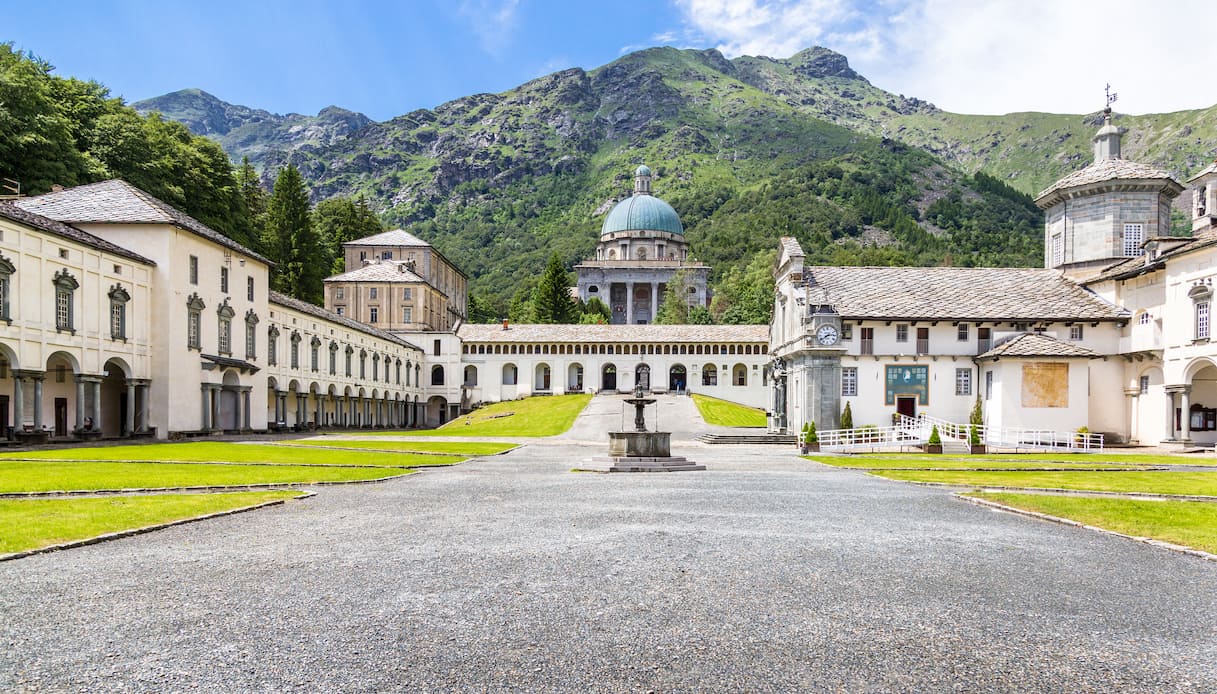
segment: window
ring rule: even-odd
[[[1149,325],[1152,319],[1151,315],[1147,312],[1143,311],[1138,316],[1138,325]]]
[[[319,370],[319,348],[321,344],[321,340],[314,335],[310,341],[310,367],[311,371],[316,372]]]
[[[187,302],[188,314],[187,336],[188,342],[188,349],[192,349],[201,350],[201,312],[205,308],[205,304],[196,293],[191,295]]]
[[[411,383],[411,364],[408,360],[405,365],[405,385],[410,387]]]
[[[256,359],[256,331],[259,320],[255,312],[251,308],[245,315],[245,323],[246,327],[245,336],[245,355],[247,359]]]
[[[916,351],[917,355],[925,355],[929,353],[929,328],[921,328],[917,328]]]
[[[11,276],[15,273],[16,267],[6,258],[0,255],[0,320],[4,320],[11,324],[12,317],[11,310]]]
[[[896,342],[903,343],[908,341],[908,325],[902,324],[898,324],[896,327]]]
[[[1139,394],[1143,395],[1148,394],[1149,390],[1150,382],[1150,377],[1147,375],[1142,375],[1139,379]]]
[[[336,314],[336,315],[343,316],[345,315],[345,307],[341,306],[337,306],[335,310]]]
[[[985,371],[985,400],[989,400],[991,399],[993,384],[993,371]]]
[[[858,376],[858,371],[856,367],[844,367],[842,370],[842,388],[841,395],[844,397],[850,397],[857,396]]]
[[[189,258],[189,283],[193,285],[198,285],[198,269],[199,265],[197,256],[190,255]]]
[[[367,355],[366,350],[360,350],[359,373],[359,379],[366,379],[366,367]]]
[[[344,372],[346,377],[352,377],[352,362],[353,348],[348,345],[344,352]]]
[[[1063,235],[1058,233],[1051,236],[1050,245],[1051,259],[1050,264],[1055,267],[1064,263],[1064,258]]]
[[[1198,340],[1205,340],[1209,339],[1210,302],[1206,301],[1195,303],[1195,338]]]
[[[329,346],[329,375],[337,375],[337,353],[339,348],[337,343],[332,341]]]
[[[278,329],[274,326],[270,326],[268,330],[268,361],[269,365],[273,366],[277,365],[277,339],[279,335]]]
[[[409,307],[403,307],[403,317],[402,319],[403,323],[408,323],[412,322],[412,309]]]
[[[392,251],[383,251],[380,257],[384,260],[391,260],[393,256]]]
[[[400,359],[395,360],[395,368],[396,384],[401,386],[402,382],[402,363]]]
[[[852,324],[846,323],[841,326],[841,339],[844,341],[852,340]]]
[[[227,267],[221,267],[220,280],[220,292],[226,295],[229,291],[229,271]]]
[[[119,283],[112,286],[108,294],[110,301],[110,326],[111,340],[123,340],[127,339],[126,328],[126,306],[130,298],[129,294]]]
[[[412,288],[406,286],[403,290],[403,296],[404,300],[412,300]]]
[[[369,299],[373,299],[373,300],[378,298],[378,288],[374,287],[369,289]]]
[[[962,323],[957,326],[957,340],[961,342],[965,342],[969,340],[970,335],[969,326],[966,324]]]
[[[379,372],[380,354],[374,354],[372,358],[372,380],[378,380],[379,376]]]
[[[445,375],[443,366],[437,365],[432,368],[431,375],[431,385],[435,386],[440,385],[444,385],[445,381]]]
[[[1143,225],[1138,223],[1136,224],[1124,224],[1123,232],[1123,256],[1135,256],[1140,254],[1140,248],[1143,241]]]
[[[299,344],[303,337],[297,332],[293,331],[290,337],[290,368],[295,369],[299,369]]]
[[[255,297],[255,284],[253,276],[247,276],[247,300],[253,302]]]
[[[983,354],[991,349],[991,328],[983,327],[979,327],[977,333],[978,337],[977,354]]]
[[[56,313],[56,324],[57,330],[70,332],[74,333],[74,291],[80,286],[74,277],[66,270],[60,270],[53,276],[53,283],[55,287]]]
[[[373,324],[378,322],[378,307],[369,307],[369,322]]]
[[[436,357],[441,355],[441,347],[442,347],[440,339],[433,339],[433,353]]]
[[[335,289],[335,299],[340,300],[344,299],[344,290],[341,286]]]
[[[864,355],[870,355],[874,354],[874,339],[873,337],[874,329],[869,327],[861,328],[860,349],[860,353]]]
[[[1083,339],[1083,325],[1074,325],[1070,326],[1069,339],[1075,341],[1079,341]]]
[[[955,394],[958,396],[968,396],[972,395],[972,370],[969,368],[957,368],[955,371]]]
[[[232,351],[231,346],[231,320],[235,312],[228,304],[226,299],[217,310],[218,318],[218,352],[222,355],[231,355]]]
[[[714,365],[708,364],[702,368],[702,386],[717,386],[717,369]]]

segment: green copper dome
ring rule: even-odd
[[[602,227],[601,234],[625,231],[660,231],[683,235],[683,227],[678,214],[669,204],[653,196],[644,194],[636,194],[617,203],[606,217]]]

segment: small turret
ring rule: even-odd
[[[635,178],[634,195],[651,195],[651,191],[652,171],[645,165],[640,165],[635,172]]]
[[[1121,158],[1121,136],[1120,129],[1111,123],[1111,109],[1109,105],[1104,111],[1104,124],[1098,131],[1094,137],[1094,160],[1096,164],[1104,161]]]

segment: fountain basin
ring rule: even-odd
[[[609,432],[609,456],[616,458],[630,457],[663,458],[670,457],[670,432],[638,432]]]

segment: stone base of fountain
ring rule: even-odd
[[[672,472],[705,470],[705,466],[681,457],[670,456],[670,432],[609,432],[609,457],[595,457],[576,468],[580,471],[603,472]]]

